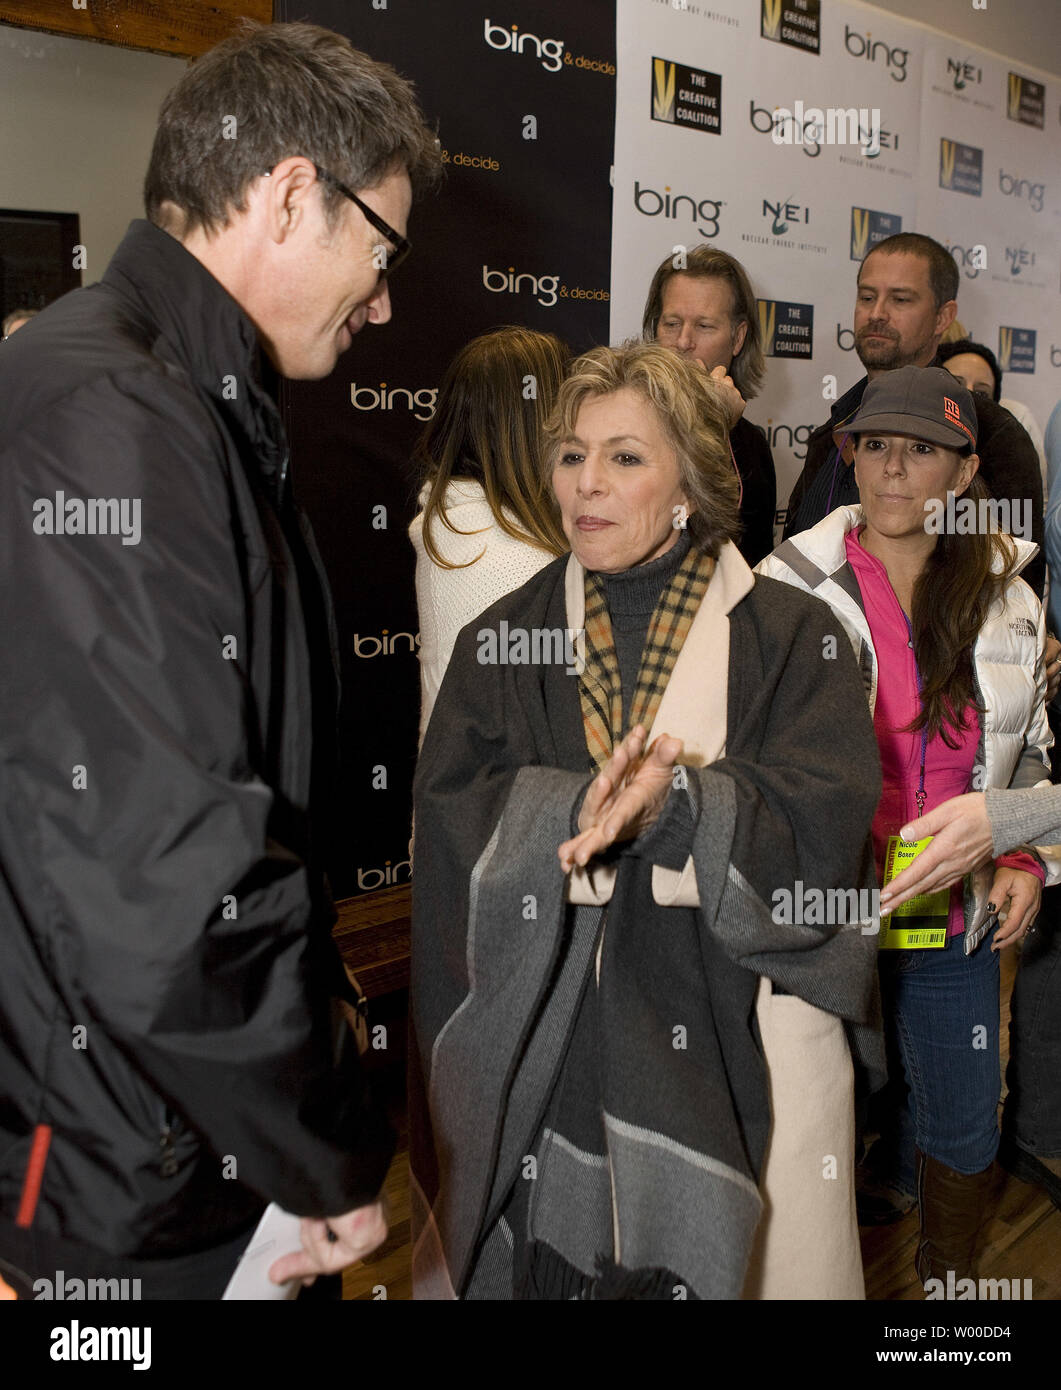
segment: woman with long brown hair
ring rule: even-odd
[[[820,596],[843,622],[863,672],[877,735],[884,789],[872,827],[878,875],[885,885],[916,851],[898,834],[925,811],[969,789],[1040,786],[1050,778],[1042,664],[1045,629],[1040,603],[1018,574],[1036,552],[1034,545],[993,528],[993,502],[977,475],[976,416],[971,394],[941,368],[905,367],[871,380],[858,413],[846,426],[853,455],[861,506],[837,508],[812,528],[787,540],[758,570]],[[891,1108],[892,1132],[882,1134],[869,1165],[892,1187],[898,1216],[904,1193],[919,1203],[921,1230],[916,1266],[921,1281],[961,1279],[972,1277],[977,1234],[994,1179],[999,1091],[999,951],[1022,939],[1035,917],[1046,872],[1056,882],[1058,865],[1052,851],[1026,849],[985,863],[960,887],[905,905],[881,925],[880,973],[892,1083],[910,1091],[910,1103]]]
[[[570,353],[558,337],[514,326],[497,329],[471,341],[453,358],[440,387],[436,410],[418,443],[416,456],[422,471],[421,509],[408,530],[417,553],[416,587],[421,639],[421,741],[460,629],[496,600],[517,588],[568,548],[555,503],[540,475],[541,431],[563,378]]]

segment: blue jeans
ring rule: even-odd
[[[905,1080],[909,1103],[887,1108],[885,1121],[891,1133],[882,1133],[883,1146],[893,1159],[889,1166],[904,1189],[914,1193],[914,1147],[963,1174],[984,1171],[995,1158],[999,1140],[997,1114],[1000,1092],[1000,993],[998,956],[990,950],[992,932],[969,958],[963,954],[963,935],[950,936],[944,949],[880,951],[879,968],[890,1077]]]

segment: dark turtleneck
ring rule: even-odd
[[[628,729],[629,717],[640,668],[641,659],[651,620],[661,594],[676,574],[687,554],[691,543],[688,533],[682,530],[676,543],[664,554],[658,558],[616,574],[601,574],[610,616],[621,681],[623,725],[624,731]]]

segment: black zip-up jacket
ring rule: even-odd
[[[730,445],[741,482],[742,495],[740,509],[742,531],[737,546],[751,568],[774,549],[774,525],[776,510],[776,476],[773,458],[765,433],[743,417],[730,433]]]
[[[224,1244],[271,1198],[298,1215],[334,1215],[375,1199],[393,1147],[335,1003],[350,993],[330,931],[333,916],[313,841],[311,812],[332,748],[336,688],[327,589],[308,530],[287,493],[287,448],[277,409],[260,383],[258,335],[236,301],[174,238],[141,220],[132,224],[100,284],[64,296],[0,349],[0,628],[2,643],[0,850],[0,1220],[132,1259],[173,1256]],[[71,534],[83,510],[97,534]]]
[[[992,495],[998,499],[1027,500],[1030,504],[1032,534],[1027,538],[1039,545],[1039,552],[1022,572],[1022,576],[1042,600],[1045,582],[1042,478],[1038,456],[1026,430],[1012,414],[983,393],[972,393],[977,419],[977,451],[980,461],[979,475]],[[869,379],[865,376],[834,403],[829,420],[810,434],[804,466],[789,499],[783,539],[811,527],[839,505],[858,505],[859,495],[853,467],[846,465],[835,447],[832,430],[843,427],[859,408]],[[937,358],[931,365],[942,365]]]

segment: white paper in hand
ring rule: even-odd
[[[268,1272],[273,1263],[283,1255],[301,1250],[300,1218],[284,1211],[276,1203],[269,1203],[245,1252],[235,1270],[223,1295],[223,1300],[288,1300],[296,1298],[302,1281],[294,1279],[278,1286],[269,1279]]]

